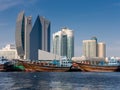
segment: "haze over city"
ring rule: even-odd
[[[19,12],[23,10],[25,11],[26,16],[31,15],[33,18],[33,24],[37,15],[43,16],[50,20],[51,22],[51,39],[53,33],[56,32],[61,29],[61,28],[66,26],[67,27],[73,30],[74,30],[75,42],[75,56],[81,56],[82,54],[82,41],[88,39],[89,39],[95,35],[100,43],[101,41],[106,43],[106,51],[107,56],[120,56],[119,51],[120,53],[120,44],[119,40],[120,36],[119,37],[120,29],[120,1],[118,0],[18,0],[20,1],[14,0],[1,0],[0,3],[0,47],[2,47],[9,43],[15,43],[15,35],[16,23],[16,19],[18,15]]]

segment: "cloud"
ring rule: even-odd
[[[3,0],[1,1],[0,2],[0,11],[3,11],[15,6],[22,3],[20,0]]]
[[[38,0],[0,0],[0,11],[3,11],[15,6],[19,5],[23,5],[26,4],[26,6],[29,2],[31,4],[36,2]]]

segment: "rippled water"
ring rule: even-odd
[[[117,73],[100,73],[82,72],[36,72],[32,73],[18,72],[0,72],[0,90],[120,90],[120,73],[116,72]]]

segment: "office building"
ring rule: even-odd
[[[25,40],[24,45],[25,43],[24,48],[24,53],[25,51],[24,59],[28,59],[29,61],[30,57],[30,33],[32,29],[32,18],[33,17],[29,16],[25,18],[25,34],[24,38],[25,36],[24,40],[25,38],[24,42]]]
[[[33,60],[38,60],[38,51],[39,49],[45,51],[50,52],[50,21],[49,21],[43,17],[39,16],[38,16],[35,22],[31,32],[30,33],[30,59]]]
[[[62,30],[57,32],[53,34],[53,53],[61,56],[65,56],[70,59],[74,56],[74,35],[73,31],[67,28],[62,28]]]
[[[91,40],[83,40],[83,54],[85,57],[92,58],[97,57],[101,58],[105,58],[106,56],[106,47],[105,43],[101,42],[97,42],[97,38],[96,37],[92,37]]]
[[[105,43],[101,42],[97,44],[98,57],[105,58],[106,56],[106,47]]]
[[[9,44],[7,45],[3,48],[0,50],[0,58],[3,58],[11,60],[14,59],[19,59],[19,57],[18,57],[16,49],[14,44]]]
[[[16,24],[16,30],[15,37],[16,41],[15,39],[16,43],[16,47],[18,56],[22,59],[29,59],[30,47],[29,49],[30,42],[29,44],[30,39],[29,35],[31,31],[32,27],[32,19],[30,15],[30,17],[26,17],[23,11],[19,13]]]
[[[83,40],[83,55],[87,57],[97,57],[97,53],[96,50],[97,52],[96,48],[97,50],[96,46],[97,48],[96,41],[97,40]]]

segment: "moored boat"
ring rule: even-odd
[[[0,71],[4,71],[4,65],[2,64],[0,64]]]
[[[14,62],[6,62],[4,65],[4,69],[6,70],[3,70],[8,72],[9,70],[9,72],[14,71],[25,71],[25,67],[23,65],[12,63]]]
[[[8,60],[3,58],[1,59],[0,60],[0,71],[5,71],[4,66],[5,63],[9,61]]]
[[[77,63],[79,67],[82,71],[93,72],[119,72],[120,70],[120,63],[119,62],[115,63],[108,62],[100,61],[87,61],[89,60],[85,61],[81,63],[77,62],[76,65]],[[92,62],[92,63],[91,64],[91,62]]]
[[[37,63],[38,64],[33,63],[35,64],[23,62],[21,64],[25,67],[25,71],[30,72],[66,72],[70,70],[70,67],[60,67],[52,65],[50,66],[41,65],[39,62],[39,64]]]
[[[82,71],[93,72],[116,72],[120,71],[120,66],[116,66],[106,65],[93,65],[80,63],[77,63],[80,68]]]

